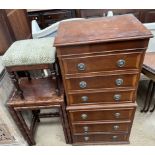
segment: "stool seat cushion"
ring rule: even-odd
[[[8,67],[9,66],[17,66],[28,65],[47,64],[51,64],[55,62],[55,57],[56,49],[57,48],[53,47],[54,39],[53,37],[48,37],[50,38],[32,39],[22,40],[14,42],[9,48],[3,56],[2,59],[3,65]]]

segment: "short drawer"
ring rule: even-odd
[[[106,104],[108,103],[113,104],[117,104],[123,102],[133,102],[135,101],[135,97],[136,93],[135,90],[120,90],[106,91],[102,91],[98,90],[100,91],[86,91],[79,93],[68,94],[68,98],[69,100],[68,104],[71,105],[75,105],[82,104],[80,105],[93,104],[101,104],[99,103]]]
[[[74,122],[78,122],[78,121],[82,122],[93,121],[103,121],[107,120],[105,121],[120,120],[124,120],[126,121],[131,119],[133,114],[134,114],[134,108],[130,108],[126,109],[101,109],[85,110],[69,111],[71,121]]]
[[[128,133],[131,125],[131,123],[123,123],[117,122],[119,123],[115,122],[111,123],[112,122],[108,123],[110,122],[105,123],[104,121],[104,123],[98,122],[94,122],[92,123],[91,123],[87,124],[89,123],[72,124],[73,133],[76,134],[82,133],[82,134],[86,133],[101,132],[115,132],[115,133],[119,132],[123,132]]]
[[[105,142],[115,142],[128,141],[129,135],[125,134],[93,134],[89,135],[74,135],[73,138],[73,143],[83,142],[84,143],[90,143]]]
[[[73,58],[63,58],[62,61],[64,68],[64,73],[67,74],[87,73],[92,72],[105,72],[114,71],[131,69],[135,69],[139,70],[140,67],[142,62],[141,62],[143,54],[142,52],[138,52],[134,53],[122,53],[110,54],[102,55],[104,54],[99,55],[89,56],[84,56]]]
[[[90,89],[107,88],[115,88],[130,87],[134,87],[138,84],[137,83],[139,77],[138,75],[140,74],[121,74],[117,75],[107,75],[109,76],[104,75],[100,76],[95,76],[79,77],[66,79],[66,83],[68,91],[69,90],[81,90]]]

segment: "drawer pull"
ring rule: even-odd
[[[81,98],[83,102],[84,102],[88,101],[88,97],[86,96],[82,96]]]
[[[123,84],[123,79],[119,78],[118,80],[117,78],[115,82],[117,86],[119,86]]]
[[[119,118],[121,114],[119,113],[115,113],[114,116],[115,114],[115,118]]]
[[[114,100],[117,101],[119,101],[121,99],[121,95],[119,94],[115,94],[114,96]]]
[[[85,118],[86,120],[88,116],[86,115],[88,114],[81,114],[81,118],[85,120]]]
[[[118,136],[113,136],[112,139],[113,141],[117,140]]]
[[[88,128],[89,130],[88,126],[84,126],[84,128],[83,126],[84,132],[88,132]]]
[[[89,140],[89,137],[84,137],[84,140],[87,141]]]
[[[79,84],[80,88],[86,88],[87,84],[85,81],[81,81]]]
[[[80,63],[77,65],[78,69],[78,70],[83,71],[84,71],[86,67],[84,63]]]
[[[119,125],[114,125],[113,128],[114,130],[118,130],[119,129]]]
[[[126,62],[124,61],[126,60],[121,59],[117,61],[117,66],[120,67],[124,67]]]

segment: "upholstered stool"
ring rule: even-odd
[[[60,81],[59,76],[58,66],[56,56],[56,51],[55,47],[53,47],[54,38],[43,38],[39,39],[34,39],[22,40],[14,42],[9,48],[6,52],[2,58],[3,65],[5,66],[7,70],[10,74],[10,76],[12,79],[17,89],[18,93],[21,97],[22,98],[24,98],[23,92],[20,87],[19,84],[16,72],[19,71],[27,71],[34,70],[47,69],[51,69],[51,72],[54,73],[56,80],[56,91],[58,95],[60,95],[59,86]],[[29,80],[31,80],[30,76],[28,74]]]
[[[25,99],[23,100],[20,98],[16,91],[14,93],[10,99],[8,103],[8,105],[10,112],[23,136],[27,141],[29,145],[35,145],[34,134],[36,127],[36,125],[40,122],[40,118],[55,117],[56,117],[60,116],[63,128],[66,143],[71,143],[71,139],[69,127],[65,107],[64,97],[63,95],[59,96],[56,95],[55,89],[53,86],[54,80],[51,78],[45,78],[43,79],[32,79],[30,83],[28,80],[24,79],[21,80],[20,86],[23,91]],[[33,110],[31,122],[31,124],[29,128],[27,122],[25,119],[22,114],[23,111],[31,111]],[[60,111],[58,112],[54,112],[53,114],[52,110],[49,114],[49,109],[57,109]],[[44,113],[42,113],[41,109],[48,109],[48,113],[44,111]],[[61,92],[63,92],[63,88],[61,86]],[[49,138],[51,134],[55,134],[49,132]]]

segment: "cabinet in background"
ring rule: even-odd
[[[8,48],[14,41],[19,40],[31,38],[31,33],[30,22],[29,22],[26,10],[20,9],[1,9],[0,12],[0,55],[3,55]]]

